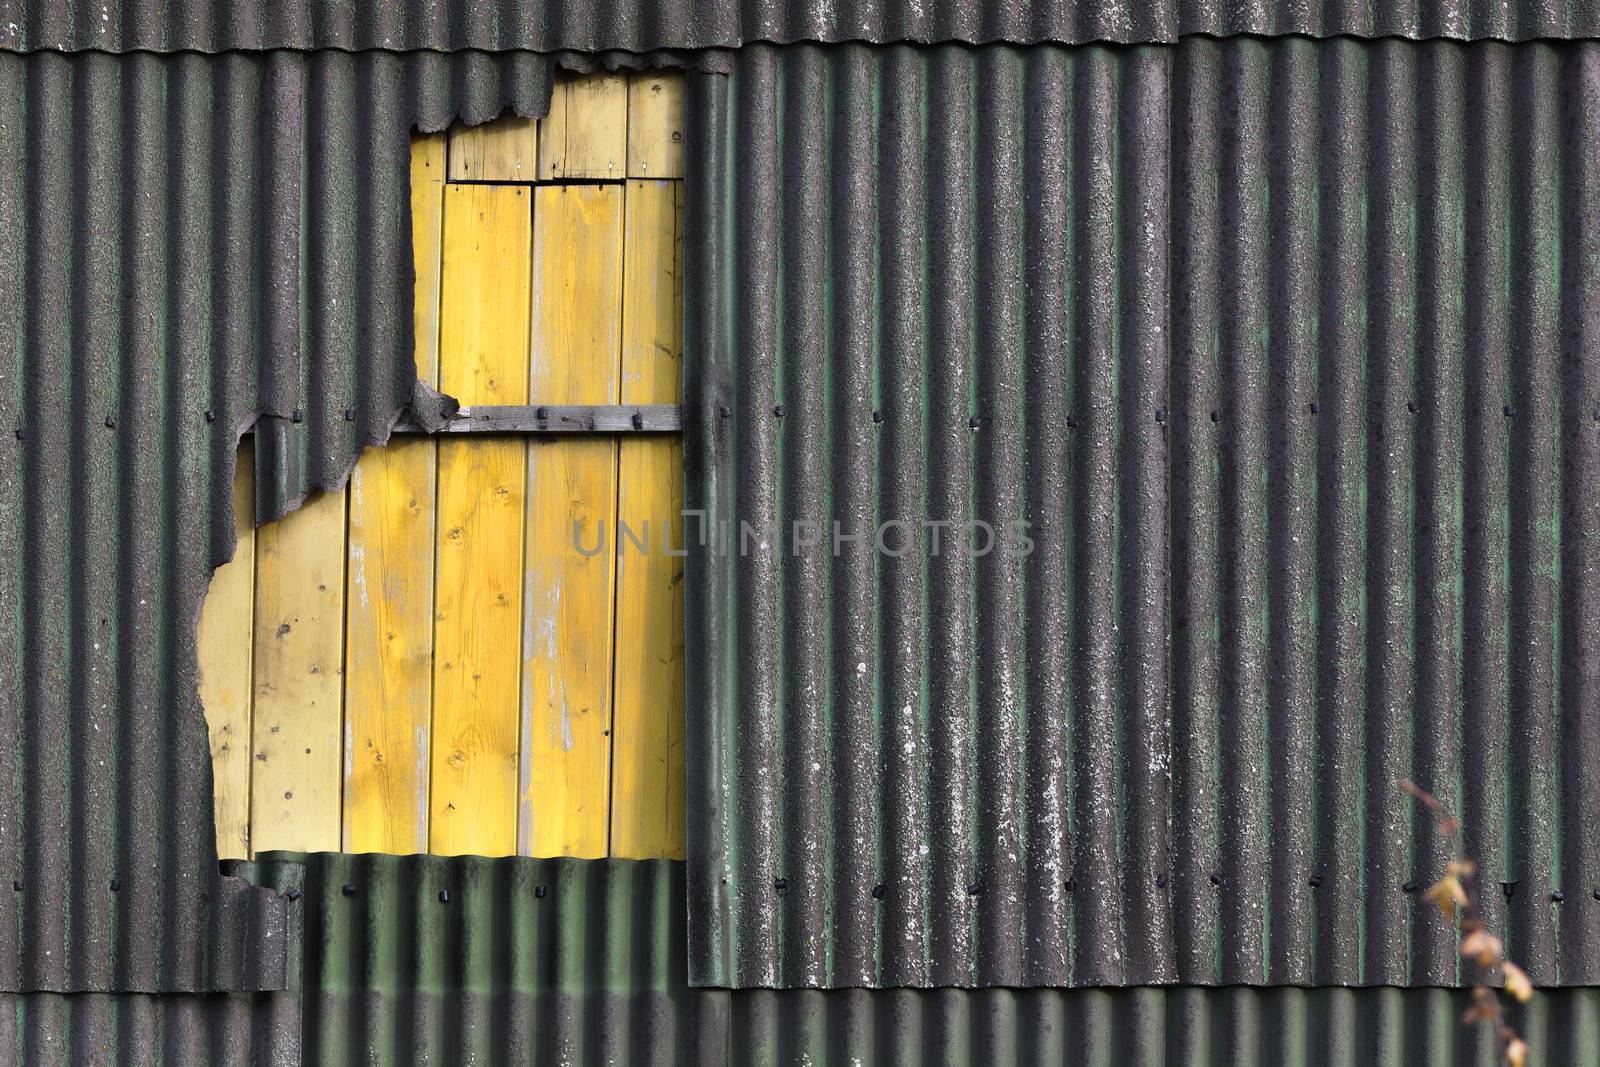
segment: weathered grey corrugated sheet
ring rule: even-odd
[[[1523,40],[1591,37],[1600,34],[1600,5],[1593,0],[1067,0],[834,0],[583,0],[561,3],[532,3],[515,0],[407,0],[369,4],[342,0],[167,0],[0,0],[0,49],[139,51],[316,50],[520,50],[642,53],[662,49],[736,48],[748,43],[1171,43],[1183,35],[1289,35]]]
[[[282,901],[216,875],[208,741],[196,687],[195,623],[210,571],[233,553],[230,493],[236,438],[259,415],[282,429],[258,436],[264,517],[275,517],[309,488],[339,484],[364,443],[381,441],[413,388],[408,170],[410,127],[441,128],[457,115],[480,122],[511,106],[533,115],[547,108],[553,60],[528,54],[269,53],[216,56],[0,54],[0,585],[0,990],[245,990],[280,988],[286,974]]]
[[[1395,786],[1408,773],[1457,806],[1490,891],[1485,913],[1539,983],[1600,981],[1600,496],[1600,289],[1600,47],[1187,39],[1174,49],[746,48],[732,77],[691,81],[686,320],[689,505],[733,526],[721,549],[690,557],[690,961],[693,984],[744,986],[1012,986],[1144,983],[1453,984],[1451,933],[1415,894],[1443,869],[1436,837]],[[787,541],[797,520],[859,534],[887,521],[1030,521],[1031,554],[932,552],[929,531],[902,557],[856,542],[795,553]],[[777,530],[742,542],[737,523]]]

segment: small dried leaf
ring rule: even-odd
[[[1460,943],[1460,956],[1474,959],[1480,967],[1492,967],[1503,955],[1503,944],[1500,939],[1479,928],[1466,935]]]
[[[1505,1055],[1506,1061],[1509,1067],[1525,1067],[1528,1051],[1528,1045],[1520,1038],[1514,1037],[1506,1044]]]
[[[1434,902],[1446,917],[1453,916],[1457,907],[1465,907],[1469,900],[1459,880],[1454,875],[1448,875],[1425,892],[1424,897]]]
[[[1454,815],[1441,820],[1438,825],[1439,832],[1442,836],[1449,837],[1453,837],[1460,829],[1460,821]]]
[[[1508,961],[1504,963],[1505,987],[1506,992],[1521,1003],[1527,1003],[1533,998],[1533,987],[1529,978],[1523,970],[1514,963]]]
[[[1476,873],[1476,863],[1470,859],[1456,859],[1449,862],[1446,869],[1449,875],[1460,877],[1470,877]]]

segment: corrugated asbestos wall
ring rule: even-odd
[[[1490,1061],[1482,1036],[1456,1026],[1462,1003],[1456,976],[1448,935],[1413,895],[1441,866],[1436,843],[1389,783],[1410,772],[1461,808],[1513,955],[1547,986],[1600,981],[1600,884],[1592,480],[1600,423],[1595,333],[1597,62],[1600,20],[1588,3],[1024,5],[586,4],[408,3],[366,13],[320,0],[272,8],[0,1],[0,718],[0,990],[0,1056],[24,1062],[349,1062],[365,1059],[793,1063]],[[679,61],[710,71],[691,79],[687,315],[690,504],[734,523],[731,550],[695,556],[690,595],[690,847],[686,870],[313,858],[304,888],[282,863],[246,871],[297,897],[214,876],[208,752],[195,687],[193,628],[208,572],[232,551],[229,485],[237,435],[257,418],[259,515],[277,518],[311,488],[336,486],[412,395],[406,132],[546,108],[553,68]],[[738,523],[931,518],[1028,519],[1034,548],[1026,557],[784,552],[776,534],[740,556]],[[1600,1010],[1594,988],[1557,988],[1517,1021],[1546,1063],[1596,1063]]]
[[[248,995],[37,994],[0,1001],[0,1062],[39,1064],[269,1065],[448,1064],[811,1065],[904,1067],[1064,1063],[1117,1065],[1260,1064],[1325,1067],[1399,1063],[1441,1067],[1495,1062],[1484,1034],[1458,1025],[1467,994],[1438,989],[808,990],[691,990],[685,983],[683,865],[665,862],[302,855],[284,853],[240,870],[290,894],[303,948],[294,991]],[[1516,1020],[1543,1064],[1590,1067],[1600,1062],[1600,990],[1572,989],[1542,993]]]
[[[1485,914],[1538,983],[1589,984],[1600,978],[1600,712],[1594,478],[1600,459],[1600,305],[1596,305],[1600,52],[1594,45],[1193,39],[1167,49],[745,47],[730,78],[697,79],[691,96],[686,335],[692,420],[688,501],[730,532],[690,560],[690,963],[695,984],[787,987],[1195,983],[1448,985],[1458,980],[1450,932],[1416,895],[1444,866],[1434,835],[1394,784],[1413,775],[1459,808],[1490,893]],[[846,535],[890,520],[1031,522],[1031,554],[933,552],[930,532],[899,558],[858,541],[793,552],[792,523],[841,524]]]
[[[1065,0],[952,0],[942,3],[890,0],[599,0],[544,5],[507,0],[411,0],[360,5],[343,0],[232,3],[227,0],[174,0],[160,5],[136,0],[0,0],[0,47],[20,50],[201,51],[292,49],[623,51],[722,48],[764,43],[1172,43],[1186,35],[1289,35],[1524,40],[1582,37],[1600,34],[1600,8],[1591,0]]]

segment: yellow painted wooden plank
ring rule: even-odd
[[[614,552],[579,550],[616,530],[616,445],[610,438],[535,441],[529,444],[528,534],[523,807],[519,847],[524,854],[601,858],[607,853],[609,788]],[[535,403],[616,403],[619,392],[623,193],[619,185],[541,186],[535,204],[531,392]]]
[[[303,851],[337,850],[340,846],[343,613],[346,514],[344,492],[314,494],[298,511],[257,531],[251,847],[253,853],[276,849]]]
[[[253,607],[255,558],[253,446],[248,443],[237,452],[237,469],[232,487],[237,542],[233,558],[213,573],[198,626],[199,690],[209,730],[214,778],[214,815],[219,859],[243,859],[249,857],[249,833]]]
[[[437,449],[431,440],[396,440],[385,448],[367,450],[352,473],[350,488],[345,696],[346,717],[343,849],[352,852],[414,853],[428,851],[427,819],[433,658],[435,466]]]
[[[451,129],[449,151],[449,180],[456,181],[533,182],[536,176],[538,133],[536,120],[507,115],[490,123],[474,126],[457,124]]]
[[[682,510],[682,446],[679,437],[639,436],[620,440],[610,856],[626,858],[685,858],[684,709],[685,681],[683,596],[684,558]],[[681,395],[682,357],[680,256],[681,183],[673,181],[630,181],[627,185],[621,403],[678,403]]]
[[[432,675],[434,531],[437,453],[432,441],[395,439],[385,448],[367,451],[351,475],[348,542],[343,815],[343,849],[354,852],[416,853],[426,851]],[[434,385],[437,379],[440,267],[443,215],[445,136],[438,134],[413,138],[411,192],[415,270],[416,361],[418,377]]]
[[[629,77],[628,130],[628,159],[627,174],[629,178],[679,178],[683,177],[684,99],[684,75],[680,72],[636,72]]]
[[[538,167],[540,179],[588,178],[621,180],[626,176],[628,89],[627,77],[621,74],[561,76],[555,84],[549,114],[540,121]]]
[[[413,137],[411,163],[411,199],[415,277],[414,317],[416,344],[415,356],[418,378],[436,387],[438,370],[440,263],[443,215],[443,194],[445,185],[446,135],[441,133]]]
[[[438,854],[514,854],[517,844],[521,587],[525,477],[523,443],[517,440],[444,441],[439,448],[433,727],[429,816],[429,850]],[[530,190],[515,187],[460,185],[446,188],[441,316],[440,388],[467,403],[527,403],[530,228]]]

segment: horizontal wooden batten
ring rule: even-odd
[[[499,433],[678,433],[682,426],[681,406],[672,404],[621,405],[480,405],[462,408],[436,432],[446,434]],[[404,414],[394,428],[396,433],[414,434],[428,432]]]

